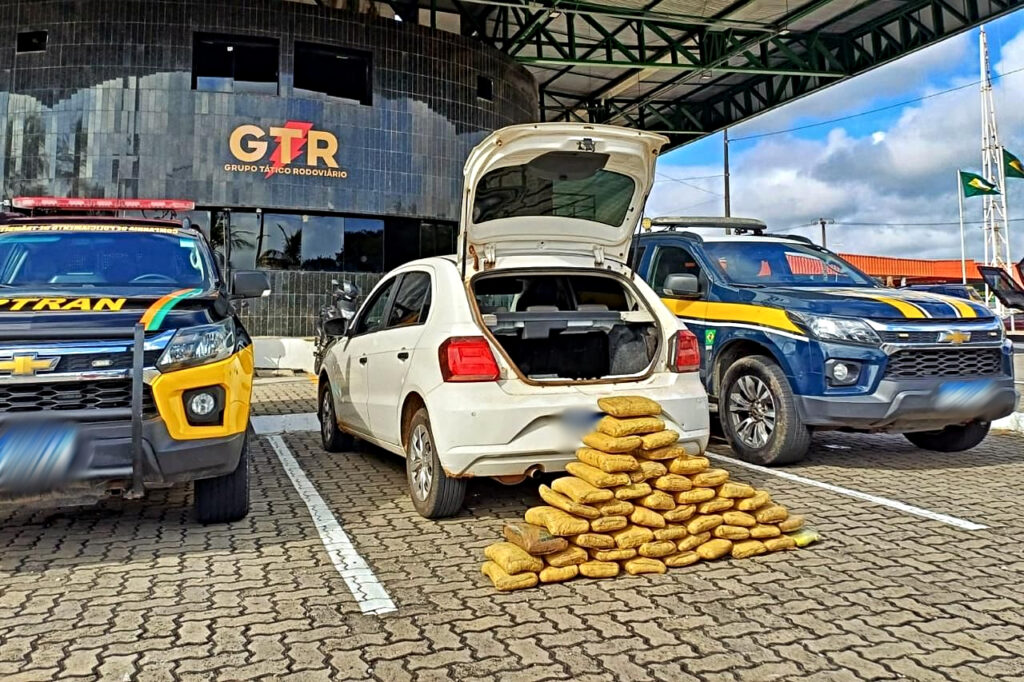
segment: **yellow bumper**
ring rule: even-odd
[[[227,359],[206,365],[160,374],[151,384],[152,393],[159,413],[166,425],[169,435],[176,440],[191,440],[224,437],[239,434],[246,430],[249,418],[254,371],[253,350],[251,345]],[[207,386],[220,386],[225,392],[225,406],[223,423],[219,425],[193,426],[188,423],[182,397],[184,391]]]

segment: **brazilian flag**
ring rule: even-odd
[[[1000,194],[998,188],[991,182],[979,175],[970,172],[960,171],[960,179],[965,197],[971,197],[981,195],[987,195]]]
[[[1002,151],[1003,157],[1004,178],[1024,178],[1024,163],[1018,158],[1004,148]]]

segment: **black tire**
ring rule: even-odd
[[[320,424],[320,432],[323,448],[329,452],[340,452],[349,451],[354,448],[354,438],[340,429],[338,425],[332,394],[329,382],[325,380],[320,383],[318,398],[318,417]]]
[[[202,524],[213,524],[234,522],[243,519],[248,515],[250,507],[249,476],[250,457],[248,443],[248,436],[246,436],[236,469],[231,473],[213,478],[198,480],[194,482],[194,503],[197,520]]]
[[[426,408],[420,408],[410,420],[405,437],[407,479],[411,500],[417,512],[426,518],[433,519],[454,516],[462,507],[466,492],[466,480],[453,478],[446,475],[438,458]]]
[[[991,426],[991,422],[981,421],[975,421],[964,425],[952,425],[936,431],[905,433],[904,437],[913,444],[920,448],[940,452],[959,452],[971,449],[980,444],[987,436]]]
[[[744,461],[761,465],[780,465],[798,462],[806,456],[811,442],[811,433],[801,419],[788,381],[779,366],[769,358],[755,355],[739,359],[725,371],[719,402],[719,414],[724,434],[734,452]]]

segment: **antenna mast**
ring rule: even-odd
[[[993,182],[1000,190],[1000,195],[985,195],[983,207],[984,214],[985,264],[1009,271],[1011,260],[1008,229],[1005,184],[1002,156],[1002,148],[999,140],[993,96],[986,31],[983,26],[980,31],[981,87],[982,113],[982,176]],[[1002,312],[1000,303],[996,302],[997,312]]]

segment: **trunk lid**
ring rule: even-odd
[[[656,156],[668,139],[660,135],[611,126],[568,123],[541,123],[507,127],[490,135],[471,152],[464,171],[465,181],[459,243],[460,266],[465,276],[501,267],[503,257],[536,254],[562,256],[625,272],[628,268],[628,249],[654,180]]]

